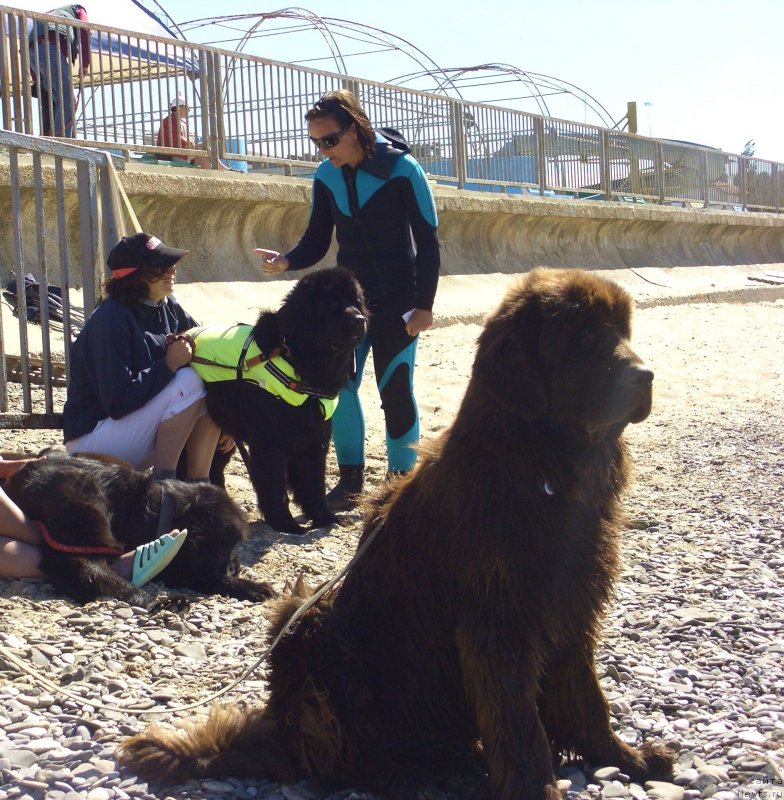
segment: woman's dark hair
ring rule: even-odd
[[[149,298],[149,287],[145,280],[152,281],[161,279],[169,267],[155,267],[145,266],[128,275],[121,278],[111,277],[103,287],[106,295],[127,306],[132,306]]]
[[[306,121],[331,117],[342,127],[354,123],[358,141],[367,157],[372,157],[375,152],[376,142],[375,132],[365,112],[354,95],[347,90],[342,89],[325,93],[305,115]]]

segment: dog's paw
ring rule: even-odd
[[[304,535],[308,533],[307,529],[296,522],[292,516],[288,519],[275,519],[265,518],[265,520],[269,526],[279,532],[295,535]]]
[[[322,513],[315,514],[310,517],[314,528],[321,528],[339,524],[339,517],[334,513],[326,510]]]
[[[623,758],[619,753],[619,757],[607,762],[621,768],[624,773],[628,775],[632,781],[640,783],[650,780],[668,780],[672,778],[672,765],[677,754],[673,749],[661,743],[645,742],[637,749],[624,746]]]
[[[644,742],[638,749],[645,765],[646,779],[665,779],[672,776],[672,766],[677,754],[672,748],[662,743],[648,742]]]
[[[312,531],[300,525],[296,525],[291,528],[284,530],[280,530],[280,532],[285,533],[289,535],[300,536],[304,536],[310,533]]]
[[[264,582],[256,582],[256,585],[248,593],[248,600],[255,602],[264,602],[269,599],[274,597],[278,594],[271,585]]]
[[[183,594],[175,594],[171,595],[163,595],[159,596],[152,601],[148,607],[149,614],[156,614],[162,611],[169,611],[177,613],[182,613],[190,608],[191,602],[188,596]]]

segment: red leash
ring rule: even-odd
[[[106,555],[116,557],[120,557],[123,553],[121,549],[105,546],[75,546],[62,544],[53,539],[46,525],[42,522],[37,520],[33,520],[38,527],[44,540],[49,547],[58,551],[72,554],[93,555]]]

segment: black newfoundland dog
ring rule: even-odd
[[[367,548],[340,585],[307,610],[271,653],[269,701],[260,708],[224,707],[184,735],[153,729],[122,743],[120,761],[148,780],[181,782],[193,776],[255,776],[285,782],[311,777],[363,787],[391,800],[424,800],[446,787],[455,794],[509,800],[559,800],[552,763],[564,754],[578,754],[594,765],[615,765],[637,782],[668,775],[674,753],[652,741],[633,749],[611,731],[608,707],[595,673],[594,652],[602,612],[609,600],[619,564],[618,543],[622,525],[619,497],[627,478],[627,455],[621,436],[626,424],[644,421],[651,409],[653,374],[630,348],[630,297],[616,285],[582,271],[534,270],[509,292],[480,335],[472,376],[456,419],[409,476],[383,490],[372,505],[360,545]],[[280,601],[276,632],[311,593],[302,580],[287,599]]]
[[[306,517],[319,527],[335,523],[337,518],[327,508],[325,500],[326,459],[331,435],[331,416],[338,392],[346,383],[354,367],[354,350],[367,331],[367,312],[361,288],[350,272],[342,268],[316,270],[299,280],[285,298],[278,311],[263,311],[255,325],[192,330],[195,354],[192,366],[206,379],[208,412],[220,427],[248,447],[250,476],[264,520],[278,531],[299,534],[306,532],[289,511],[288,489]],[[210,477],[220,483],[222,478],[213,471]]]
[[[115,598],[147,609],[171,608],[180,609],[188,605],[184,594],[159,599],[114,573],[107,555],[72,552],[68,548],[102,548],[130,550],[174,528],[188,528],[188,536],[173,561],[156,577],[167,586],[261,602],[274,595],[269,584],[239,576],[233,549],[248,534],[245,516],[223,489],[216,486],[175,481],[157,482],[150,474],[113,460],[51,455],[25,465],[3,485],[6,492],[29,517],[44,523],[53,541],[65,550],[43,542],[40,568],[58,591],[81,603],[100,598]]]

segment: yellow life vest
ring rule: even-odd
[[[293,406],[300,406],[310,397],[318,397],[324,418],[330,419],[337,405],[337,397],[327,396],[304,384],[290,363],[281,355],[265,356],[254,340],[252,326],[239,324],[228,328],[215,326],[193,328],[186,332],[194,342],[194,355],[189,365],[208,383],[235,379],[250,381]]]

